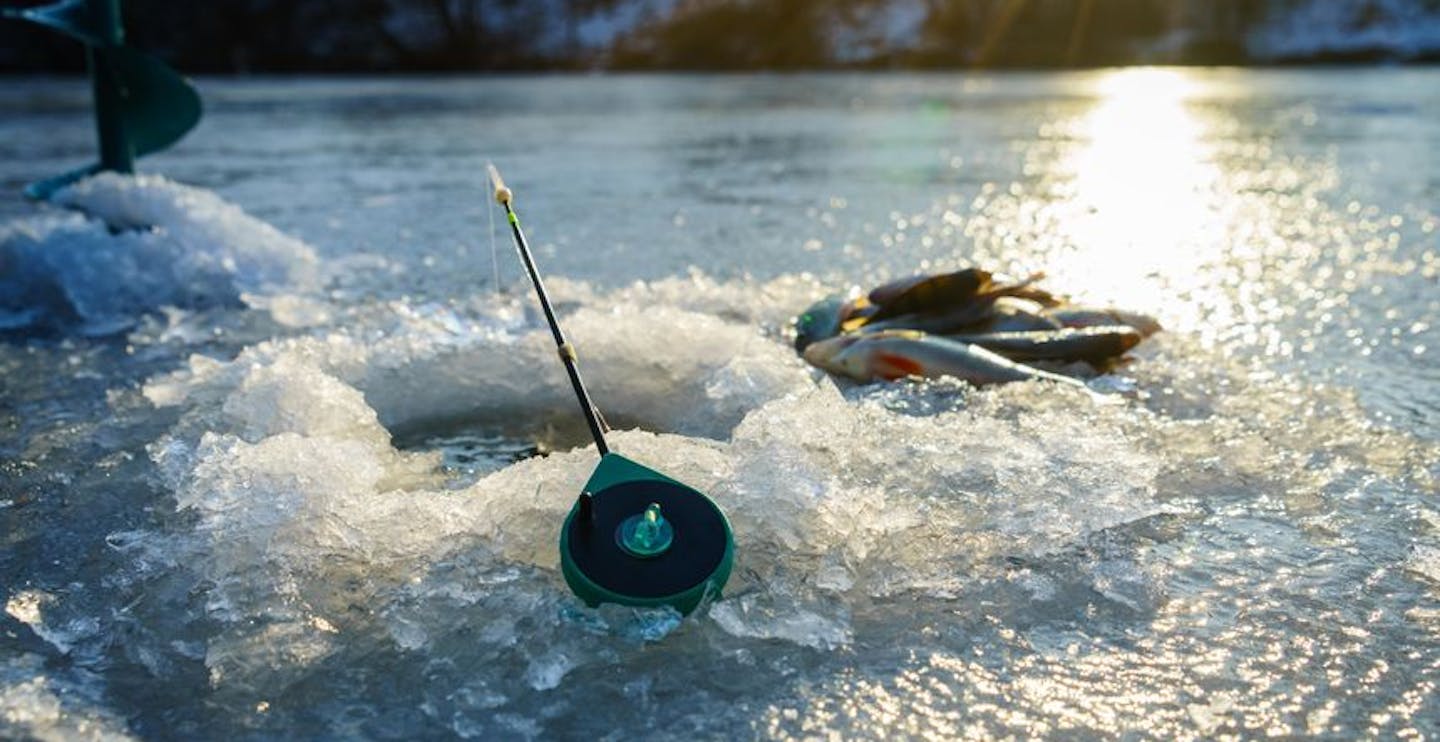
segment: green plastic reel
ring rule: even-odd
[[[618,454],[605,453],[564,522],[559,539],[562,572],[571,591],[592,608],[604,603],[641,607],[671,606],[685,615],[696,609],[706,598],[718,598],[732,570],[735,549],[732,529],[725,515],[711,499],[699,491]]]

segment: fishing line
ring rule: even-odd
[[[495,213],[497,209],[497,203],[491,202],[487,209],[489,220],[490,251],[492,260],[492,280],[494,284],[494,293],[497,298],[501,295],[501,290],[495,224]]]

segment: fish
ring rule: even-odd
[[[1022,281],[1011,283],[997,283],[990,272],[971,268],[946,274],[914,277],[891,282],[872,291],[867,297],[873,308],[842,328],[873,332],[900,329],[912,329],[934,334],[948,334],[985,329],[979,326],[995,318],[995,305],[1002,299],[1017,298],[1039,309],[1059,303],[1054,296],[1032,285],[1044,275],[1037,273]],[[1010,322],[1016,329],[1034,322]],[[1011,316],[1018,312],[1008,311]]]
[[[964,332],[976,329],[993,316],[993,306],[988,302],[971,302],[953,306],[942,311],[902,315],[877,319],[872,317],[855,329],[863,333],[876,333],[901,330],[915,330],[929,334],[942,335]]]
[[[802,352],[809,344],[853,330],[863,325],[875,308],[865,296],[849,299],[835,293],[815,303],[793,319],[795,334],[794,346],[797,352]]]
[[[975,333],[1021,332],[1062,329],[1061,323],[1043,314],[1044,307],[1036,302],[1016,297],[1002,296],[995,300],[990,315],[972,327],[963,328],[960,332]]]
[[[1060,323],[1041,314],[1042,306],[1032,301],[1002,295],[991,302],[982,302],[959,306],[945,312],[921,315],[909,315],[873,322],[868,319],[846,322],[841,331],[856,330],[864,333],[898,329],[913,329],[935,334],[949,335],[1000,332],[1023,332],[1037,330],[1055,330],[1063,328]]]
[[[895,280],[873,289],[868,295],[869,301],[878,306],[892,305],[896,313],[910,313],[941,305],[972,300],[981,289],[992,281],[992,276],[990,272],[974,268],[968,268],[949,273],[934,275],[923,274]]]
[[[1034,285],[1044,274],[1036,273],[1022,281],[1011,283],[996,283],[993,274],[983,270],[970,268],[944,274],[916,277],[894,281],[872,290],[868,296],[869,302],[879,307],[869,318],[868,324],[908,315],[924,315],[935,314],[968,316],[982,312],[1002,296],[1016,296],[1032,300],[1044,306],[1051,306],[1058,303],[1052,295]]]
[[[1044,275],[1038,272],[1020,281],[1008,281],[976,267],[935,275],[917,275],[893,281],[850,299],[835,294],[816,303],[795,319],[795,349],[801,353],[816,342],[850,333],[875,334],[899,331],[917,331],[981,345],[1015,360],[1084,360],[1100,367],[1104,362],[1122,355],[1144,338],[1162,329],[1157,320],[1137,312],[1073,305],[1034,285]],[[1088,332],[1052,334],[1066,328]]]
[[[794,344],[796,352],[803,352],[810,345],[818,341],[833,337],[839,334],[845,310],[846,300],[838,295],[833,295],[816,302],[795,318],[794,325],[796,334]]]
[[[1045,380],[1086,389],[1084,384],[1075,379],[1048,372],[1015,362],[982,347],[939,336],[908,330],[891,330],[882,332],[845,334],[810,344],[803,353],[805,360],[818,368],[863,382],[911,377],[935,378],[950,376],[978,385],[1027,380]]]
[[[1104,326],[1127,325],[1138,331],[1143,339],[1163,330],[1161,324],[1154,318],[1142,313],[1112,308],[1097,308],[1065,304],[1043,310],[1043,315],[1058,322],[1064,327],[1081,328]]]
[[[1140,331],[1128,325],[1106,325],[1080,328],[1067,328],[1047,331],[1001,332],[971,335],[953,335],[950,339],[982,347],[1015,361],[1055,360],[1060,361],[1082,360],[1097,366],[1122,355],[1143,340]]]

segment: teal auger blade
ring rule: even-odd
[[[181,138],[197,124],[203,112],[198,92],[185,78],[155,57],[125,46],[119,0],[63,0],[44,7],[0,10],[0,17],[23,20],[54,29],[86,44],[92,83],[100,156],[100,163],[30,184],[24,191],[29,198],[46,199],[65,186],[101,170],[132,173],[134,157],[162,150]]]
[[[91,46],[109,46],[112,42],[108,29],[103,29],[90,9],[87,0],[63,0],[47,6],[24,8],[8,8],[0,9],[0,14],[10,18],[27,21],[51,28]]]
[[[49,200],[56,192],[78,181],[102,171],[101,166],[97,163],[55,176],[31,183],[25,187],[23,192],[26,197],[32,200],[39,201]]]
[[[179,140],[197,124],[202,115],[202,105],[198,93],[191,83],[170,67],[154,57],[127,47],[97,48],[97,75],[105,75],[118,92],[119,112],[125,134],[137,156],[161,150]]]
[[[97,113],[101,127],[111,127],[111,138],[119,138],[133,157],[162,150],[180,139],[198,123],[202,114],[201,99],[192,84],[158,59],[126,47],[94,48],[93,75],[104,92],[97,91]],[[97,163],[29,184],[24,190],[25,196],[33,200],[48,200],[58,191],[84,178],[109,168]]]

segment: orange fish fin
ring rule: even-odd
[[[924,376],[924,366],[917,361],[901,355],[890,353],[880,353],[875,356],[874,371],[877,376],[891,381],[909,376]]]

